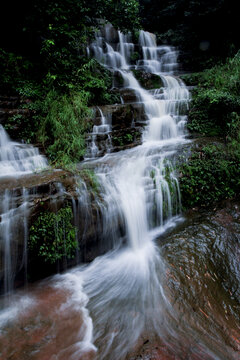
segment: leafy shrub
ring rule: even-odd
[[[75,227],[71,223],[73,216],[71,207],[67,207],[59,210],[56,214],[51,212],[44,212],[40,213],[37,219],[31,227],[29,235],[29,249],[34,252],[40,257],[44,259],[45,262],[49,262],[53,264],[65,257],[71,259],[75,256],[78,245],[76,239],[76,231]]]
[[[229,138],[232,129],[238,127],[237,123],[239,119],[240,107],[239,93],[240,89],[240,53],[237,53],[234,58],[230,59],[223,65],[219,66],[215,66],[211,69],[207,70],[200,74],[187,75],[185,77],[189,83],[194,85],[198,84],[198,86],[193,93],[193,99],[190,107],[188,128],[193,131],[212,136],[218,135]]]
[[[194,95],[189,114],[189,121],[188,128],[193,131],[212,136],[218,135],[226,137],[228,135],[229,125],[229,113],[235,112],[240,110],[240,102],[238,97],[231,94],[230,93],[215,89],[198,89],[195,95]]]
[[[83,89],[88,92],[89,96],[88,101],[88,105],[103,105],[107,104],[120,103],[120,95],[115,93],[111,92],[112,82],[112,73],[107,69],[98,63],[95,59],[91,59],[81,67],[78,71],[78,82],[79,86]]]
[[[180,187],[182,195],[182,201],[184,206],[188,208],[198,205],[206,206],[214,203],[217,201],[235,196],[239,193],[240,187],[240,151],[232,148],[233,147],[218,144],[220,145],[209,145],[194,151],[189,159],[187,163],[183,163],[179,166],[180,178]]]
[[[81,91],[82,92],[71,93],[68,95],[60,95],[55,92],[50,92],[47,97],[43,105],[45,107],[46,117],[43,118],[41,128],[39,132],[39,137],[51,161],[56,162],[61,165],[65,165],[71,162],[77,162],[81,160],[85,152],[85,133],[88,128],[88,124],[87,119],[90,115],[90,111],[87,106],[88,94],[87,92]]]
[[[33,63],[29,60],[22,56],[16,53],[6,51],[0,47],[0,91],[5,94],[14,94],[17,92],[16,89],[19,85],[22,79],[25,78],[26,81],[28,81],[30,73],[32,76]]]

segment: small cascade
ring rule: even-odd
[[[108,120],[104,115],[101,109],[102,108],[97,107],[98,111],[100,115],[100,124],[98,125],[94,125],[93,128],[91,135],[90,133],[88,150],[84,159],[95,158],[102,155],[98,145],[97,144],[100,137],[101,140],[101,137],[107,138],[105,142],[105,148],[106,152],[111,152],[112,145],[111,138],[109,134],[111,131],[111,124]]]
[[[94,125],[93,130],[93,132],[94,134],[107,133],[110,131],[111,131],[111,125],[107,123],[106,117],[103,114],[102,110],[98,107],[98,112],[99,110],[101,120],[101,124],[99,125]]]
[[[176,71],[178,67],[177,58],[177,54],[176,50],[172,47],[168,46],[157,46],[156,39],[155,35],[145,31],[141,30],[139,38],[139,44],[142,50],[143,58],[137,62],[137,69],[141,69],[148,72],[157,74],[158,73],[163,73],[172,74]]]
[[[47,167],[47,162],[46,158],[40,155],[38,149],[30,145],[22,144],[15,142],[10,140],[4,128],[0,124],[0,178],[10,176],[16,176],[28,174],[37,171],[41,170]]]
[[[143,106],[147,122],[147,126],[143,134],[143,141],[155,141],[173,139],[185,134],[186,113],[190,98],[189,91],[181,80],[173,75],[178,70],[177,56],[177,52],[173,47],[167,46],[157,46],[155,36],[149,32],[140,31],[139,42],[140,53],[142,53],[143,59],[137,61],[136,69],[151,73],[160,77],[164,86],[159,89],[155,89],[153,93],[142,88],[130,68],[131,56],[134,51],[134,45],[131,41],[131,34],[124,35],[120,31],[116,32],[109,23],[104,29],[96,35],[96,40],[90,47],[92,55],[101,63],[108,68],[121,75],[123,82],[122,89],[126,89],[134,93],[135,102]],[[96,134],[100,131],[96,125],[93,128],[93,134],[90,149],[91,156],[86,157],[93,158],[99,156],[99,152],[96,143]],[[111,136],[111,130],[109,127],[108,138],[108,143]],[[120,101],[124,103],[122,96]]]
[[[24,188],[19,195],[18,191],[11,190],[6,189],[0,197],[0,253],[1,259],[0,263],[3,267],[2,270],[3,276],[0,280],[0,283],[3,283],[2,289],[4,289],[4,293],[10,295],[14,287],[15,277],[16,273],[22,271],[26,274],[27,270],[27,251],[28,229],[28,218],[29,212],[28,193]],[[20,247],[22,250],[19,252]]]
[[[129,67],[131,60],[131,56],[133,55],[134,51],[134,45],[132,42],[132,38],[131,33],[126,34],[122,34],[119,30],[118,32],[119,40],[119,51],[121,55],[125,61],[127,67]]]
[[[9,190],[6,188],[4,192],[0,194],[0,262],[3,276],[0,278],[1,286],[5,294],[10,294],[15,286],[16,278],[16,274],[20,272],[24,273],[26,284],[27,264],[27,251],[28,229],[28,220],[29,208],[28,193],[25,188],[13,190]],[[39,154],[39,150],[31,145],[21,144],[17,142],[11,141],[1,124],[0,126],[0,180],[5,181],[9,177],[17,177],[29,174],[47,168],[48,165],[45,157]]]
[[[131,57],[134,51],[134,45],[132,41],[131,33],[123,34],[119,31],[118,32],[113,28],[111,24],[107,24],[103,29],[96,34],[96,38],[95,40],[88,49],[88,53],[92,54],[99,62],[103,64],[107,67],[111,69],[116,69],[121,68],[128,69],[131,61]]]

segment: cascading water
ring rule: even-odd
[[[0,126],[0,178],[10,176],[15,176],[23,175],[37,171],[41,170],[47,167],[47,162],[46,158],[40,155],[38,149],[32,146],[11,141],[8,136],[1,124]]]
[[[13,191],[6,189],[0,196],[0,261],[3,265],[3,271],[4,275],[2,279],[4,291],[7,295],[13,290],[18,258],[22,256],[22,268],[27,269],[27,241],[28,223],[27,219],[28,215],[28,207],[27,192],[23,187],[21,197]],[[32,146],[11,141],[1,124],[0,127],[0,180],[5,181],[9,178],[22,176],[47,168],[47,161],[45,157],[40,155],[38,149]],[[22,250],[22,254],[17,253],[18,249],[17,242],[19,238],[23,238]]]
[[[178,69],[177,56],[177,52],[175,48],[168,46],[157,46],[156,39],[155,35],[141,30],[139,38],[139,43],[141,47],[143,56],[143,60],[139,60],[137,64],[137,68],[142,69],[151,73],[157,73],[155,74],[164,73],[172,74]]]
[[[0,278],[0,282],[3,281],[3,285],[4,293],[9,296],[14,287],[14,282],[18,264],[21,264],[18,271],[23,270],[26,275],[27,267],[27,251],[28,229],[28,215],[29,209],[28,198],[28,194],[26,190],[22,188],[22,192],[19,197],[18,191],[5,190],[3,194],[0,194],[0,212],[1,216],[0,229],[0,246],[1,262],[3,265],[3,272],[4,276]],[[18,250],[21,244],[22,251],[18,254]]]
[[[116,229],[118,223],[122,228],[122,234],[112,231],[111,236],[116,250],[97,259],[87,269],[75,271],[76,279],[81,275],[83,282],[83,288],[89,298],[88,307],[93,320],[93,342],[99,348],[95,358],[116,360],[124,359],[129,349],[133,347],[144,332],[148,331],[164,338],[170,334],[174,337],[175,332],[168,319],[169,315],[174,318],[174,311],[164,289],[165,267],[163,260],[154,244],[153,239],[168,228],[174,225],[181,208],[180,192],[172,161],[178,145],[185,143],[183,126],[186,119],[184,112],[189,100],[188,91],[182,82],[169,74],[161,74],[159,69],[176,69],[176,52],[168,47],[159,49],[153,41],[151,34],[140,32],[140,46],[146,59],[138,64],[146,71],[151,71],[161,77],[163,86],[156,97],[142,88],[130,70],[130,55],[134,49],[131,43],[127,43],[129,37],[115,32],[108,25],[89,49],[101,63],[116,72],[120,73],[123,79],[123,87],[131,89],[139,103],[143,105],[147,121],[141,146],[115,154],[107,154],[102,158],[92,161],[101,188],[102,206],[101,210],[104,229]],[[115,42],[111,43],[113,33]],[[145,62],[151,61],[151,66]],[[129,244],[126,249],[124,243]]]
[[[142,88],[130,70],[130,53],[135,50],[131,43],[127,43],[130,39],[129,35],[124,36],[118,32],[114,37],[115,44],[111,43],[111,34],[114,34],[114,30],[109,24],[104,31],[105,37],[97,36],[96,41],[90,48],[96,58],[106,66],[121,74],[124,88],[129,88],[135,93],[139,103],[143,105],[147,121],[147,125],[143,134],[143,145],[125,153],[121,154],[121,158],[117,155],[112,155],[112,159],[116,156],[118,164],[112,168],[108,168],[109,173],[99,165],[99,171],[105,191],[115,198],[115,202],[118,206],[118,213],[124,218],[129,242],[136,247],[142,243],[141,239],[147,239],[150,228],[163,225],[166,220],[177,214],[180,208],[180,195],[177,178],[174,173],[170,160],[174,153],[176,145],[184,141],[184,124],[186,120],[185,112],[189,101],[189,93],[182,81],[161,71],[171,68],[170,72],[177,68],[177,55],[173,48],[167,47],[157,47],[154,35],[146,32],[140,31],[139,44],[145,60],[139,60],[137,67],[160,76],[162,80],[163,86],[156,97]],[[171,145],[171,150],[163,151],[163,147]],[[155,211],[148,211],[151,204],[155,206]],[[112,51],[113,46],[120,51]],[[120,42],[115,43],[117,35]]]
[[[138,61],[137,68],[160,76],[163,84],[161,89],[149,91],[143,89],[130,70],[131,55],[134,50],[129,35],[121,35],[108,24],[96,38],[96,42],[89,47],[89,54],[93,54],[104,65],[121,74],[124,87],[133,91],[138,102],[142,104],[145,111],[146,125],[140,146],[114,154],[107,154],[103,158],[95,159],[97,153],[92,152],[92,158],[86,162],[86,166],[94,167],[99,184],[100,199],[98,206],[101,216],[103,240],[110,239],[114,249],[105,255],[97,258],[90,265],[77,268],[67,274],[55,277],[49,285],[53,294],[52,299],[47,297],[47,308],[50,300],[54,304],[52,313],[46,312],[51,325],[46,337],[63,339],[54,348],[50,340],[48,358],[63,360],[68,359],[75,360],[84,359],[117,360],[133,359],[128,353],[143,339],[155,339],[169,348],[174,355],[166,358],[186,358],[211,360],[216,359],[235,359],[227,349],[223,357],[212,332],[211,342],[199,323],[184,322],[188,314],[179,313],[175,305],[176,300],[167,285],[174,283],[178,287],[181,298],[181,285],[170,271],[154,241],[155,237],[175,225],[181,211],[181,201],[178,180],[174,170],[174,157],[180,145],[186,142],[184,135],[185,113],[189,99],[188,90],[180,80],[173,75],[177,68],[177,54],[173,47],[157,47],[153,34],[140,32],[139,46],[144,58]],[[78,205],[73,199],[74,221],[76,225],[81,219],[77,216],[78,208],[89,203],[85,183],[81,183]],[[99,133],[106,124],[102,113],[99,127],[93,129],[93,133]],[[46,357],[43,344],[43,350],[37,348],[39,359]],[[189,275],[195,277],[194,273],[189,273],[187,278],[188,288],[194,284]],[[36,300],[35,306],[45,310],[44,303]],[[184,353],[181,353],[183,341],[187,342]],[[84,232],[89,227],[86,210],[86,222]],[[5,322],[4,313],[0,318],[0,324]],[[192,288],[195,299],[200,296]],[[34,309],[34,305],[27,302],[26,306]],[[23,304],[19,302],[19,311],[22,311]],[[64,322],[71,326],[62,329]],[[18,314],[15,307],[10,314]],[[214,317],[209,327],[214,328]],[[189,259],[189,268],[195,259]],[[173,261],[172,268],[179,267]],[[204,323],[208,316],[204,311]],[[58,293],[55,289],[61,289],[62,293]],[[190,303],[189,311],[194,311]],[[181,248],[188,246],[186,241]],[[67,338],[61,337],[62,332]],[[191,246],[196,247],[192,241]],[[56,313],[59,317],[56,321]]]
[[[111,140],[109,133],[111,132],[111,125],[108,120],[104,115],[101,109],[102,108],[97,107],[98,111],[100,115],[100,125],[94,125],[93,128],[89,141],[90,145],[87,152],[85,156],[85,159],[89,159],[101,156],[101,152],[97,144],[97,137],[100,137],[106,135],[107,139],[105,143],[105,147],[108,153],[109,151],[110,153],[112,145]]]
[[[108,240],[115,249],[111,252],[98,258],[86,268],[73,271],[71,277],[71,289],[78,288],[77,283],[82,284],[80,291],[74,290],[73,297],[68,300],[75,308],[76,300],[83,303],[83,290],[89,299],[88,306],[93,323],[93,329],[88,328],[87,344],[76,340],[74,346],[66,349],[69,358],[76,359],[88,351],[93,351],[98,359],[108,359],[115,360],[124,359],[127,353],[137,342],[140,336],[147,331],[157,334],[163,338],[174,332],[168,320],[169,313],[173,316],[174,312],[164,289],[165,265],[153,241],[156,236],[175,224],[181,205],[179,188],[172,161],[178,145],[185,142],[184,133],[179,125],[183,121],[182,112],[189,99],[187,90],[178,79],[158,72],[163,68],[168,69],[167,65],[173,60],[169,53],[176,56],[174,50],[167,47],[159,50],[154,42],[151,34],[140,32],[140,45],[144,58],[143,63],[139,61],[137,66],[147,71],[153,72],[161,77],[163,86],[156,96],[142,88],[130,70],[131,56],[134,50],[130,34],[125,35],[117,32],[108,24],[89,49],[99,61],[123,77],[123,88],[130,89],[143,107],[145,113],[146,123],[141,146],[114,154],[107,154],[103,158],[93,159],[100,154],[96,141],[96,136],[111,133],[111,127],[100,108],[100,124],[94,126],[90,148],[87,156],[94,167],[98,179],[101,195],[101,201],[98,206],[101,212],[102,230],[102,237],[104,241]],[[69,273],[57,279],[59,285],[69,291],[67,284]],[[76,204],[73,200],[74,220],[78,224]],[[59,360],[65,351],[58,354]],[[7,250],[10,241],[5,245]],[[147,65],[146,61],[150,61],[151,65]],[[7,260],[6,266],[11,267]],[[86,315],[87,323],[90,319]],[[4,213],[8,214],[8,208]]]

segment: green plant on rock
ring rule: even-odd
[[[239,126],[240,102],[239,98],[240,84],[240,53],[237,53],[234,58],[227,60],[225,64],[216,66],[201,73],[184,76],[190,85],[198,85],[196,89],[193,92],[193,99],[190,105],[188,128],[192,131],[211,136],[221,136],[227,139],[232,138],[234,131]],[[235,131],[235,136],[237,135]]]
[[[83,91],[81,92],[71,93],[68,95],[60,95],[55,92],[50,92],[47,97],[44,105],[46,108],[46,117],[43,119],[41,128],[39,132],[39,138],[46,150],[46,152],[52,162],[57,162],[57,164],[63,166],[72,162],[77,162],[81,160],[85,152],[85,133],[89,126],[87,119],[91,115],[89,108],[87,107],[88,93]]]
[[[99,192],[99,183],[98,178],[94,171],[90,169],[84,169],[80,171],[80,175],[86,183],[88,190],[94,193],[94,194],[98,194]]]
[[[73,213],[70,207],[61,208],[57,213],[48,212],[50,211],[41,212],[36,220],[30,228],[28,246],[30,251],[34,252],[39,257],[43,258],[44,261],[53,264],[60,260],[67,258],[69,259],[74,258],[78,245],[76,238],[76,232],[77,230],[72,224]]]
[[[214,203],[217,201],[232,197],[238,195],[240,188],[240,153],[228,146],[218,144],[205,146],[193,152],[187,163],[183,163],[179,166],[180,178],[180,187],[182,195],[183,204],[186,208],[200,205],[206,206]]]
[[[89,105],[103,105],[115,103],[120,103],[120,95],[111,91],[112,85],[112,72],[107,69],[98,63],[95,59],[92,59],[87,62],[78,70],[77,75],[78,81],[81,86],[85,91],[89,93],[89,97],[88,102]]]

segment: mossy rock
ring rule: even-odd
[[[135,76],[139,82],[142,87],[148,90],[151,89],[157,89],[163,87],[163,83],[160,76],[154,74],[139,70],[133,70],[133,72]]]

